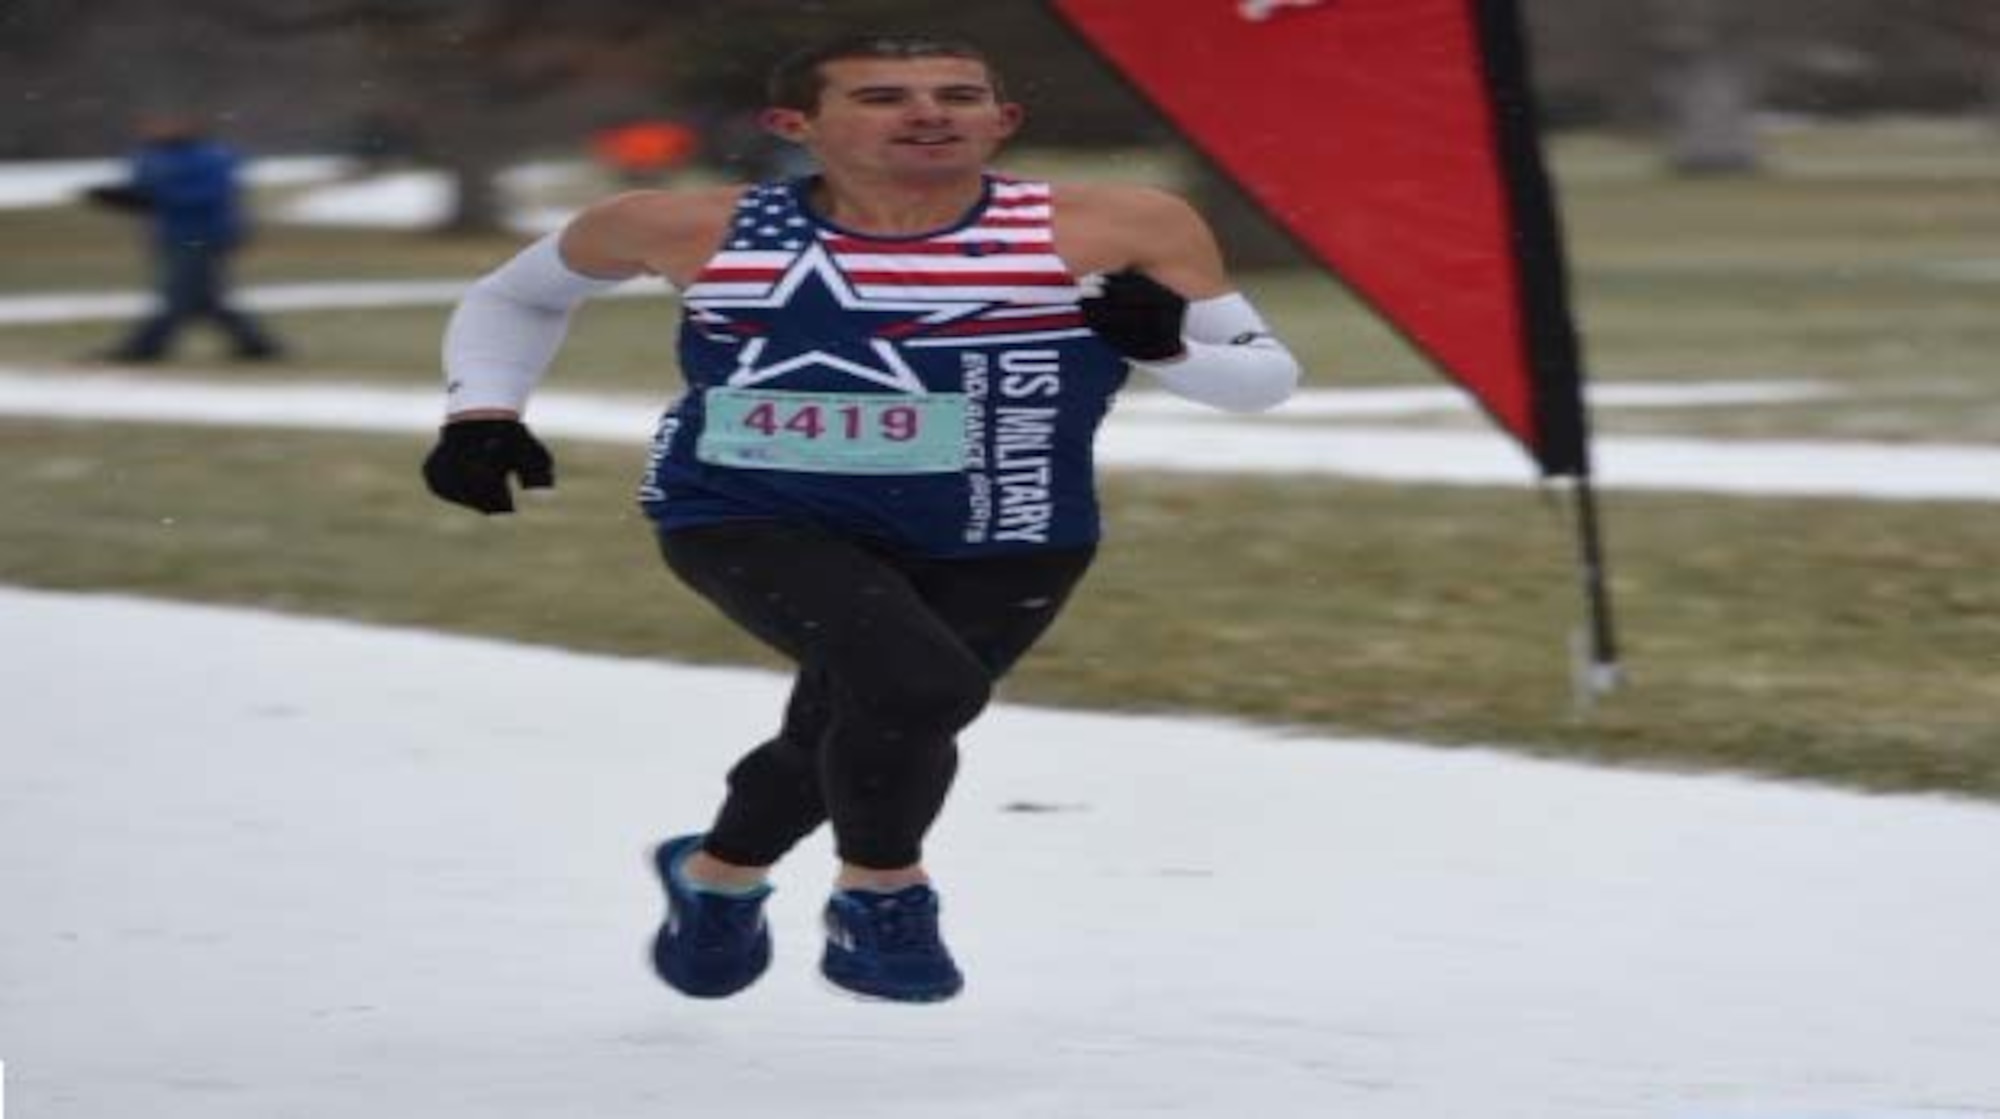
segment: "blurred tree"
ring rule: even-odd
[[[337,56],[259,50],[230,33],[205,4],[162,5],[139,0],[7,0],[0,5],[0,153],[23,157],[103,153],[126,142],[131,121],[143,110],[165,106],[201,114],[234,138],[249,130],[259,142],[273,138],[272,119],[284,115],[268,92],[277,74],[293,89],[310,87],[340,62]],[[291,106],[310,111],[310,103]]]
[[[831,34],[876,28],[965,34],[988,46],[1031,114],[1025,144],[1130,149],[1176,143],[1171,130],[1051,16],[1043,0],[989,0],[977,5],[918,0],[473,0],[0,0],[0,156],[102,153],[119,143],[136,108],[163,100],[207,109],[223,130],[259,151],[323,151],[333,146],[377,156],[390,129],[464,184],[452,228],[489,228],[498,217],[493,170],[539,148],[580,151],[585,133],[617,114],[662,111],[709,127],[732,171],[746,172],[762,144],[752,123],[766,69],[787,49]],[[2000,119],[2000,46],[1994,43],[2000,0],[1527,0],[1547,116],[1552,122],[1658,129],[1673,165],[1708,171],[1756,165],[1754,110],[1761,106],[1812,113],[1885,110],[1962,111],[1992,103]],[[1254,213],[1241,222],[1230,192],[1204,183],[1197,170],[1194,187],[1246,247],[1257,242]]]
[[[968,38],[985,48],[1007,79],[1009,94],[1030,110],[1026,139],[1039,146],[1105,145],[1144,146],[1168,135],[1142,101],[1051,14],[1044,0],[986,0],[985,4],[946,5],[930,0],[697,0],[674,6],[673,61],[663,70],[663,95],[681,104],[702,103],[715,112],[753,110],[763,103],[765,74],[789,51],[836,35],[888,31]]]
[[[986,46],[1012,81],[1012,93],[1047,111],[1034,114],[1037,141],[1074,141],[1085,131],[1141,144],[1164,136],[1135,98],[1078,43],[1069,38],[1039,0],[999,0],[954,11],[946,19],[932,0],[667,0],[637,6],[624,0],[571,0],[559,6],[541,0],[214,0],[241,34],[270,41],[343,37],[353,40],[379,91],[375,115],[397,108],[406,127],[421,134],[424,155],[453,172],[458,202],[446,231],[478,232],[494,228],[501,214],[494,173],[581,104],[631,104],[642,94],[664,103],[731,147],[755,147],[756,130],[746,125],[762,102],[764,76],[784,52],[845,32],[884,30],[966,36]]]
[[[0,155],[18,158],[61,146],[50,133],[62,126],[53,111],[54,75],[47,60],[74,56],[87,25],[61,18],[62,0],[14,0],[0,7],[0,71],[7,75],[4,87],[12,96],[0,99]]]
[[[2000,128],[2000,4],[1990,0],[1887,0],[1884,14],[1887,18],[1917,27],[1920,34],[1930,39],[1929,50],[1938,53],[1958,53],[1964,56],[1987,101],[1987,112],[1994,125]]]
[[[661,0],[642,6],[615,0],[568,0],[559,6],[539,0],[213,0],[233,28],[250,38],[271,41],[344,37],[354,40],[377,89],[374,113],[396,112],[425,156],[452,174],[455,204],[440,233],[486,233],[500,228],[504,212],[497,185],[498,172],[528,147],[560,130],[576,143],[576,108],[593,94],[633,85],[652,72],[667,43],[675,4]]]
[[[1658,81],[1665,114],[1667,158],[1672,169],[1681,174],[1740,174],[1755,172],[1761,163],[1753,113],[1757,105],[1752,64],[1745,46],[1737,5],[1727,0],[1652,0],[1652,35],[1659,58]]]

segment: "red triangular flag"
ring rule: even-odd
[[[1578,353],[1557,226],[1534,121],[1515,0],[1052,0],[1053,6],[1311,253],[1379,311],[1522,442],[1546,475],[1587,475],[1589,468]]]

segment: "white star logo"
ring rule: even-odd
[[[775,339],[754,335],[747,338],[737,356],[737,369],[727,378],[730,386],[743,387],[770,382],[797,370],[813,367],[830,369],[897,391],[920,395],[928,391],[890,338],[867,329],[868,320],[890,320],[897,336],[921,335],[927,328],[978,313],[988,305],[984,302],[868,298],[860,294],[821,244],[814,243],[797,256],[767,294],[755,297],[703,298],[696,314],[705,321],[772,321],[789,317],[823,315],[829,323],[827,330],[802,332],[813,348],[784,353],[763,364]],[[830,347],[845,340],[846,356]],[[767,316],[729,313],[771,311]]]

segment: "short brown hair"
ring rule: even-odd
[[[1001,76],[983,50],[968,41],[949,37],[914,34],[868,34],[843,37],[796,51],[777,63],[767,81],[767,100],[771,106],[810,112],[817,110],[826,82],[822,67],[827,62],[846,59],[892,59],[960,58],[978,62],[984,67],[997,100],[1005,100]]]

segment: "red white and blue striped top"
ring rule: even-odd
[[[811,210],[808,179],[760,185],[741,196],[725,241],[682,294],[683,318],[678,351],[688,390],[663,417],[640,500],[663,531],[734,518],[798,518],[929,556],[978,555],[1093,543],[1099,534],[1091,449],[1095,432],[1126,375],[1125,362],[1085,326],[1077,280],[1055,250],[1050,184],[988,176],[980,201],[954,225],[918,236],[880,237],[843,229]]]

